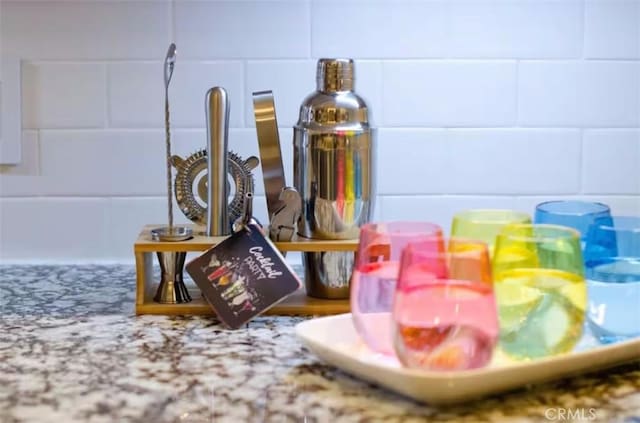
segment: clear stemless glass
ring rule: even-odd
[[[534,224],[530,225],[509,225],[498,234],[493,265],[494,287],[497,300],[500,325],[500,344],[503,351],[514,358],[523,359],[537,358],[571,351],[580,340],[582,333],[587,297],[579,232],[571,228],[556,225]]]
[[[587,235],[585,249],[585,263],[589,300],[587,319],[591,332],[601,343],[611,343],[640,335],[640,217],[619,217],[597,219],[591,226]]]
[[[526,213],[513,210],[491,209],[473,209],[458,213],[454,216],[451,229],[451,236],[472,239],[476,239],[487,243],[490,256],[493,256],[496,237],[502,228],[509,224],[527,224],[531,223],[531,216]]]
[[[534,218],[534,223],[541,224],[551,224],[571,227],[577,230],[580,234],[581,240],[584,241],[590,226],[596,219],[607,218],[611,218],[610,207],[602,203],[571,200],[569,201],[552,201],[540,203],[536,206]]]
[[[355,328],[363,340],[373,351],[388,355],[394,356],[391,331],[392,326],[391,315],[401,253],[403,249],[410,241],[431,238],[442,239],[442,228],[436,224],[425,222],[389,222],[364,224],[361,228],[357,255],[350,286],[350,298],[351,310]]]
[[[470,369],[482,367],[489,363],[498,338],[498,323],[496,306],[492,285],[490,261],[486,242],[452,238],[445,249],[440,239],[412,242],[403,251],[393,310],[393,336],[396,355],[405,367],[445,371]]]

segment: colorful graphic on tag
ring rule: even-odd
[[[244,229],[239,231],[186,265],[186,269],[200,289],[220,320],[231,328],[236,329],[283,299],[301,287],[301,281],[286,262],[284,258],[271,242],[265,238],[258,226],[249,225]]]

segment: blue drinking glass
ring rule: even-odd
[[[536,207],[534,218],[534,223],[542,223],[566,226],[573,228],[580,232],[583,245],[586,238],[589,227],[596,219],[611,218],[610,207],[602,203],[571,200],[567,201],[552,201],[540,203]]]
[[[601,343],[610,343],[640,336],[640,217],[604,217],[596,220],[590,227],[587,234],[584,256],[589,301],[587,319],[590,330]]]

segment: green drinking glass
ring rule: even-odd
[[[530,215],[520,211],[501,209],[471,209],[459,213],[454,216],[451,228],[451,237],[457,237],[478,240],[485,242],[488,246],[490,256],[493,257],[496,238],[499,232],[506,226],[512,224],[530,224],[532,220]]]

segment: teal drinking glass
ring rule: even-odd
[[[587,233],[584,256],[589,301],[587,319],[591,332],[602,343],[610,343],[640,336],[640,217],[615,217],[598,218],[590,227]]]
[[[590,225],[597,219],[610,218],[611,214],[609,206],[603,203],[572,200],[550,201],[541,203],[536,206],[534,217],[534,223],[539,224],[550,224],[570,227],[580,232],[583,245]]]

